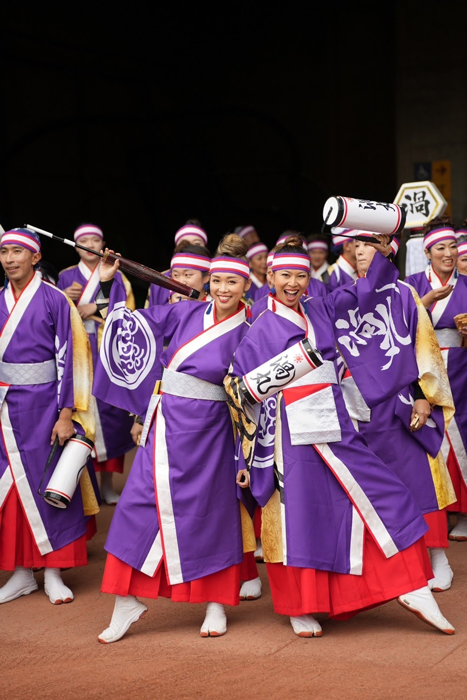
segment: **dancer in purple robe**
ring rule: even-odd
[[[235,349],[248,328],[242,296],[250,285],[246,246],[238,236],[232,234],[222,241],[211,266],[210,285],[213,302],[184,301],[174,304],[157,306],[130,314],[115,299],[113,286],[94,389],[96,395],[142,414],[141,404],[149,405],[140,447],[113,519],[106,544],[108,553],[102,591],[118,595],[110,626],[99,635],[99,642],[116,642],[147,609],[135,596],[158,598],[159,594],[180,601],[208,604],[200,636],[220,636],[227,630],[224,604],[238,605],[240,584],[239,567],[243,557],[241,511],[237,497],[234,434],[222,384]],[[153,383],[148,382],[157,352],[164,339],[169,344],[160,356],[164,369],[160,393],[151,395]],[[101,280],[110,280],[119,266],[101,265]]]
[[[127,412],[97,400],[96,411],[95,470],[100,473],[100,484],[102,498],[108,505],[115,505],[120,497],[113,488],[113,473],[123,473],[125,454],[133,448],[133,441],[131,435],[133,420]],[[75,303],[82,318],[90,341],[94,365],[96,363],[102,331],[103,321],[97,315],[96,297],[99,289],[99,257],[80,249],[75,249],[81,259],[79,263],[60,272],[58,285]],[[94,224],[83,224],[74,231],[74,240],[93,250],[100,251],[105,245],[102,230]],[[120,271],[117,276],[118,282],[125,288],[127,308],[135,310],[135,302],[130,283]]]
[[[248,296],[254,303],[263,297],[269,295],[269,287],[267,281],[267,267],[268,251],[267,247],[264,243],[258,242],[249,248],[246,255],[250,265],[250,276],[252,284],[248,293]]]
[[[351,237],[354,229],[333,229],[334,234],[332,237],[333,247],[342,250],[335,264],[331,265],[328,270],[329,279],[327,285],[328,291],[331,292],[335,289],[346,285],[356,280],[357,278],[355,251],[355,242]]]
[[[176,232],[174,241],[175,245],[174,254],[180,252],[188,245],[192,245],[206,247],[208,243],[208,238],[206,232],[196,223],[189,221]],[[170,292],[171,291],[151,283],[149,290],[145,308],[166,303],[170,300]],[[171,271],[166,269],[162,274],[171,277]]]
[[[318,236],[313,235],[308,238],[307,247],[311,262],[311,278],[327,284],[329,280],[329,274],[328,270],[329,266],[328,260],[329,246],[327,242]]]
[[[52,507],[37,492],[52,445],[57,437],[61,445],[78,431],[92,438],[94,429],[93,416],[89,414],[92,368],[89,344],[83,325],[76,310],[64,293],[45,281],[34,268],[41,258],[40,241],[37,234],[27,229],[14,229],[3,234],[0,243],[0,260],[9,283],[0,293],[0,408],[0,569],[15,572],[0,590],[0,603],[8,602],[39,589],[32,569],[45,567],[44,587],[50,601],[55,604],[72,602],[74,593],[61,581],[60,569],[87,565],[85,509],[81,489],[77,489],[67,509]],[[99,511],[94,497],[88,515]],[[61,452],[60,448],[51,466],[55,466]],[[86,485],[90,487],[89,474],[85,472]]]
[[[455,630],[442,615],[427,585],[427,577],[431,572],[423,540],[426,524],[412,496],[397,476],[370,451],[363,439],[354,429],[346,409],[338,381],[337,354],[332,322],[323,300],[316,298],[309,302],[307,316],[299,302],[309,282],[310,263],[297,238],[289,242],[274,255],[275,308],[264,312],[254,323],[236,351],[231,376],[224,383],[235,407],[246,463],[255,461],[254,435],[245,405],[247,400],[268,398],[272,392],[278,391],[273,458],[276,470],[265,461],[261,497],[263,508],[262,542],[276,612],[290,616],[294,632],[300,636],[320,636],[323,630],[311,613],[326,612],[335,617],[346,617],[394,598],[425,621],[450,635]],[[370,372],[397,357],[398,369],[396,375],[403,388],[418,376],[411,346],[398,341],[398,335],[392,332],[390,346],[359,336],[357,328],[352,337],[366,348],[365,355]],[[396,330],[402,316],[394,290],[381,298]],[[239,481],[244,477],[248,482],[248,473],[244,470],[238,474]],[[380,307],[377,296],[373,300],[373,310]],[[378,387],[373,386],[373,395],[378,396]],[[266,488],[267,474],[269,478],[269,495]],[[313,370],[302,376],[305,367]],[[382,391],[388,382],[383,376]],[[274,475],[280,490],[275,490]],[[252,478],[253,496],[257,496]],[[311,351],[304,352],[306,342]]]
[[[456,502],[448,507],[448,511],[458,512],[458,522],[449,535],[449,539],[467,541],[467,386],[465,378],[467,374],[467,352],[464,346],[467,330],[458,330],[454,319],[457,315],[467,313],[467,277],[458,274],[456,267],[457,259],[456,235],[448,217],[432,220],[425,230],[424,242],[428,263],[426,270],[406,278],[406,282],[414,287],[426,308],[430,311],[433,323],[449,378],[455,406],[455,413],[446,432],[442,450],[456,491]]]
[[[356,240],[356,259],[359,278],[354,284],[342,288],[329,298],[329,303],[335,302],[332,311],[336,323],[342,326],[344,343],[338,346],[344,358],[357,349],[349,345],[347,332],[345,335],[346,313],[340,313],[340,306],[347,303],[346,297],[354,298],[357,308],[358,288],[369,285],[369,294],[376,287],[397,285],[407,325],[405,336],[414,346],[418,369],[418,381],[396,392],[389,398],[369,408],[348,369],[342,381],[343,394],[350,415],[372,451],[396,473],[411,492],[429,527],[424,541],[429,549],[434,577],[428,581],[431,591],[447,591],[451,586],[453,574],[445,553],[448,543],[447,517],[445,507],[455,501],[455,493],[441,451],[445,428],[455,411],[448,378],[430,319],[418,296],[408,284],[398,281],[398,270],[387,263],[387,274],[377,282],[372,279],[364,280],[376,252],[374,247],[360,240]],[[371,233],[358,232],[360,236],[372,237]],[[370,278],[377,270],[371,269]]]

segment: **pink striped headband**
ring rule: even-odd
[[[275,253],[273,252],[272,252],[268,254],[267,261],[267,266],[269,269],[272,265]]]
[[[310,241],[307,246],[308,247],[308,251],[315,250],[320,249],[318,250],[323,250],[328,251],[329,247],[327,243],[325,241],[317,240],[313,240],[315,241]]]
[[[333,245],[337,247],[344,244],[348,239],[358,232],[354,229],[349,229],[343,228],[335,227],[331,229],[332,234],[332,241]]]
[[[464,242],[458,245],[458,257],[460,257],[464,255],[467,255],[467,242]]]
[[[249,260],[256,256],[257,255],[264,253],[268,253],[268,249],[266,245],[263,243],[259,243],[255,244],[247,251],[246,256]]]
[[[85,236],[89,236],[91,235],[99,237],[103,240],[103,232],[98,226],[90,224],[85,224],[80,226],[75,230],[74,235],[74,240],[76,241],[80,238]]]
[[[11,245],[15,245],[23,247],[34,253],[39,253],[41,250],[40,238],[33,232],[26,229],[14,229],[4,233],[1,238],[0,246]]]
[[[308,255],[297,253],[285,253],[279,252],[274,255],[272,266],[273,271],[292,269],[305,271],[310,274],[311,268],[311,263]]]
[[[252,226],[246,226],[241,228],[240,229],[237,233],[241,238],[245,238],[248,234],[253,233],[257,230]]]
[[[197,226],[193,225],[185,225],[180,228],[175,234],[175,245],[177,245],[182,239],[187,237],[196,236],[200,238],[204,243],[204,245],[207,245],[208,239],[206,232],[201,228]]]
[[[465,228],[460,228],[455,231],[455,233],[457,238],[461,236],[463,236],[467,235],[467,229]]]
[[[456,242],[456,236],[453,228],[448,226],[445,226],[434,229],[424,236],[424,245],[427,250],[437,243],[451,240]]]
[[[211,261],[208,257],[191,253],[180,252],[175,254],[172,258],[171,263],[171,269],[177,268],[182,269],[191,269],[203,272],[209,272],[211,264]]]
[[[212,259],[211,263],[210,273],[212,275],[216,273],[231,274],[240,275],[246,279],[250,276],[248,263],[241,259],[227,256],[223,256]]]

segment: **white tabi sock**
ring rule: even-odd
[[[243,582],[240,589],[240,600],[253,600],[257,599],[261,597],[262,587],[262,583],[260,578],[256,577],[255,579]]]
[[[64,583],[61,578],[60,569],[56,568],[45,568],[44,577],[44,590],[49,599],[52,604],[57,605],[64,603],[69,603],[73,601],[74,597],[72,592]]]
[[[322,628],[316,619],[311,615],[303,615],[296,617],[290,617],[291,624],[296,635],[307,638],[314,637],[322,637]]]
[[[257,545],[257,549],[255,550],[254,555],[256,562],[260,562],[260,563],[264,562],[263,553],[263,551],[261,539],[257,539],[256,541]]]
[[[445,633],[451,635],[455,633],[455,629],[442,614],[434,597],[428,586],[424,587],[403,595],[397,599],[400,604],[408,610],[413,613],[423,621]]]
[[[206,615],[200,631],[201,637],[218,637],[224,635],[227,631],[227,621],[224,606],[221,604],[210,602],[207,605]]]
[[[453,573],[446,555],[446,550],[442,548],[429,548],[434,577],[427,582],[430,589],[436,592],[440,592],[448,590],[451,586],[453,578]]]
[[[116,505],[120,499],[120,495],[114,491],[113,486],[113,473],[105,472],[100,472],[100,490],[103,501],[108,505]]]
[[[0,604],[7,603],[21,596],[30,594],[38,589],[38,585],[34,577],[32,570],[21,567],[16,567],[14,572],[10,578],[4,586],[0,588]]]
[[[456,526],[451,530],[448,536],[450,540],[467,541],[467,516],[459,514]]]
[[[142,618],[147,613],[147,607],[134,596],[121,596],[117,595],[116,597],[114,609],[109,627],[104,630],[98,637],[98,641],[104,644],[116,642],[122,638],[132,624]]]

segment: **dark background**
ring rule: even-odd
[[[320,230],[322,206],[327,196],[337,194],[392,201],[397,191],[395,136],[396,50],[396,3],[343,2],[309,3],[301,13],[284,3],[219,4],[206,6],[177,3],[155,5],[144,15],[129,5],[117,3],[90,11],[66,6],[52,10],[39,4],[20,3],[20,8],[3,10],[0,25],[0,222],[5,229],[29,223],[70,238],[77,224],[93,221],[103,228],[107,242],[124,255],[162,270],[170,261],[175,231],[190,217],[199,218],[208,233],[212,250],[222,235],[240,224],[254,224],[265,242],[271,246],[282,231],[290,226],[308,234]],[[74,251],[46,240],[43,255],[60,269],[75,262]]]

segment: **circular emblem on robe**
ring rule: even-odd
[[[107,374],[114,384],[132,389],[136,389],[145,380],[153,365],[156,354],[156,340],[146,320],[137,312],[132,313],[126,306],[124,302],[118,302],[107,317],[101,345],[100,358]]]

